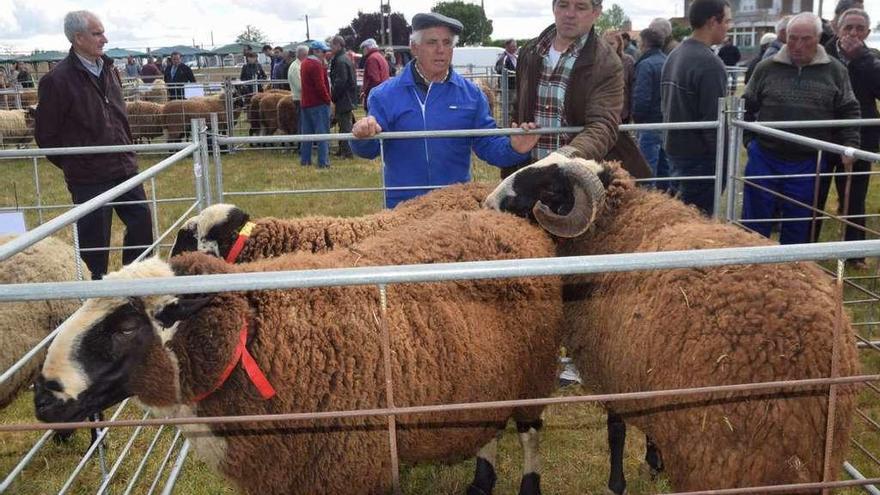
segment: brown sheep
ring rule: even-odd
[[[485,79],[474,79],[473,81],[476,86],[481,90],[486,98],[488,103],[489,113],[490,116],[495,117],[494,109],[495,105],[496,93]]]
[[[217,113],[221,132],[225,132],[227,128],[226,100],[224,93],[208,97],[197,97],[186,100],[172,100],[165,104],[162,111],[163,125],[167,134],[168,141],[177,141],[189,135],[190,131],[191,120],[201,118],[209,122],[211,113]],[[237,120],[241,112],[241,99],[233,96],[233,121]]]
[[[262,135],[263,122],[260,104],[261,100],[268,95],[281,93],[282,94],[290,94],[288,90],[271,89],[266,91],[253,94],[250,98],[247,108],[247,118],[250,125],[249,132],[249,136],[258,135]]]
[[[298,112],[299,106],[299,102],[294,102],[292,98],[281,98],[277,106],[277,112],[278,128],[282,134],[289,135],[294,135],[299,134],[299,117]]]
[[[203,298],[142,297],[87,301],[53,343],[35,390],[36,416],[45,421],[73,421],[131,395],[160,414],[209,416],[365,409],[386,406],[379,295],[375,287],[356,286],[229,293]],[[399,284],[388,286],[387,326],[390,336],[395,405],[405,406],[542,397],[552,392],[556,381],[557,331],[561,326],[560,282],[557,276],[419,284]],[[183,428],[199,454],[209,459],[247,494],[384,494],[391,488],[387,420],[379,416],[317,421],[230,424]],[[545,234],[522,219],[492,211],[446,212],[370,239],[350,249],[321,254],[301,253],[235,266],[201,253],[187,253],[172,260],[173,272],[180,275],[525,258],[551,256],[555,247]],[[527,452],[521,494],[539,494],[535,457],[540,408],[531,407],[396,416],[399,457],[403,462],[452,461],[480,453],[472,494],[492,492],[495,435],[512,416],[518,423]],[[224,382],[220,377],[243,331],[247,336],[247,349],[277,394],[256,387],[239,368]],[[157,259],[132,264],[107,278],[141,278],[173,275],[169,266]],[[90,342],[89,352],[80,343]]]
[[[164,131],[163,126],[163,105],[147,101],[133,101],[131,102],[126,102],[126,108],[129,125],[131,129],[133,140],[136,141],[144,140],[150,143],[154,137],[162,136]]]
[[[280,90],[263,96],[259,101],[259,105],[261,128],[261,135],[274,135],[278,128],[278,105],[281,100],[291,98],[290,92],[280,92]]]
[[[439,211],[470,211],[480,209],[483,200],[493,188],[489,184],[469,183],[449,186],[412,199],[402,203],[392,210],[385,210],[375,214],[352,218],[319,216],[290,219],[265,218],[253,220],[254,225],[235,261],[251,261],[297,251],[321,252],[352,245],[376,234],[407,221],[426,218]],[[199,250],[226,259],[239,236],[240,231],[250,220],[250,215],[233,205],[217,204],[203,210],[199,215],[188,220],[178,233],[170,256],[189,251]]]
[[[564,287],[566,328],[562,339],[586,381],[599,394],[829,377],[835,322],[839,316],[845,320],[838,340],[840,376],[858,374],[859,366],[852,329],[846,315],[838,315],[834,283],[812,262],[737,266],[611,273],[567,277]],[[658,446],[673,488],[684,491],[822,481],[828,390],[826,386],[805,390],[788,390],[608,403],[608,409],[643,430]],[[548,230],[564,237],[557,241],[557,254],[565,256],[773,245],[761,236],[703,217],[697,210],[663,194],[638,188],[620,166],[577,159],[541,167],[526,167],[504,180],[485,202],[491,207],[537,218]],[[856,386],[839,386],[830,479],[835,480],[846,451],[856,399]],[[542,184],[555,184],[551,192]],[[606,194],[604,207],[598,198]]]

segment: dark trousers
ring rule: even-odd
[[[146,203],[128,204],[102,207],[78,220],[77,225],[80,248],[105,248],[110,246],[112,216],[114,209],[126,227],[124,237],[124,247],[150,245],[153,241],[150,209]],[[67,184],[75,204],[81,204],[103,193],[128,179],[127,177],[100,184]],[[107,273],[109,251],[82,251],[81,257],[91,272],[93,279],[97,280]],[[112,202],[146,201],[145,192],[142,185],[140,185],[116,198]],[[123,249],[123,264],[131,263],[142,253],[142,249]]]
[[[850,177],[850,187],[846,211],[847,215],[864,215],[866,198],[869,185],[870,175],[856,175]],[[831,184],[832,177],[822,177],[820,183],[818,208],[825,210],[825,205]],[[846,189],[847,176],[834,176],[834,182],[838,197],[838,204],[843,205]],[[833,173],[841,173],[845,171],[841,161],[839,155],[827,154],[828,172]],[[865,233],[863,229],[847,225],[845,229],[845,241],[865,240]],[[869,162],[858,160],[853,164],[853,172],[869,172],[871,167]],[[850,218],[849,221],[863,227],[865,226],[865,217],[860,218]],[[818,221],[815,230],[814,241],[818,240],[822,225],[822,221]],[[838,211],[843,214],[843,207]]]
[[[714,201],[714,192],[715,182],[713,178],[709,180],[684,180],[672,183],[671,187],[677,192],[681,201],[687,204],[695,206],[708,216],[713,215]],[[666,155],[670,176],[675,178],[694,176],[716,176],[716,156],[678,157]]]
[[[353,125],[353,115],[352,111],[342,112],[337,111],[335,116],[338,124],[338,133],[351,133]],[[349,141],[339,141],[337,155],[344,157],[352,157],[353,153],[350,147]]]

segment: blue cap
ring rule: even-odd
[[[310,49],[315,50],[329,51],[330,47],[323,41],[319,40],[315,40],[310,43],[309,46]]]

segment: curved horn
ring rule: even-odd
[[[594,221],[604,202],[605,190],[601,181],[595,173],[580,162],[568,163],[561,166],[572,182],[574,201],[573,207],[568,214],[562,215],[556,213],[539,200],[532,208],[533,215],[539,224],[550,233],[558,237],[569,238],[577,237],[587,231]]]

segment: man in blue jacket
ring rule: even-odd
[[[407,65],[399,76],[388,80],[371,91],[368,103],[369,115],[355,123],[352,132],[356,138],[369,138],[383,131],[426,131],[450,129],[495,129],[497,124],[489,113],[487,99],[478,88],[451,69],[452,52],[462,28],[460,21],[435,13],[415,15],[412,24],[411,49],[415,59]],[[535,133],[509,137],[503,136],[456,138],[406,139],[391,140],[384,143],[385,187],[413,189],[389,189],[386,195],[386,207],[393,208],[398,203],[430,191],[432,187],[471,181],[471,151],[490,164],[500,167],[509,167],[527,162],[539,136]],[[365,158],[375,158],[381,153],[378,140],[357,140],[350,143],[354,153]],[[533,122],[516,127],[535,129]]]
[[[632,112],[633,120],[637,123],[659,123],[663,121],[663,116],[661,110],[661,77],[662,69],[667,57],[662,50],[665,40],[664,34],[650,27],[641,31],[640,36],[642,43],[642,54],[635,66],[635,74],[632,101]],[[640,150],[653,171],[655,177],[668,177],[670,172],[663,147],[663,131],[657,130],[644,130],[638,132],[638,142]],[[664,191],[670,189],[670,182],[666,181],[656,182],[656,188]]]

